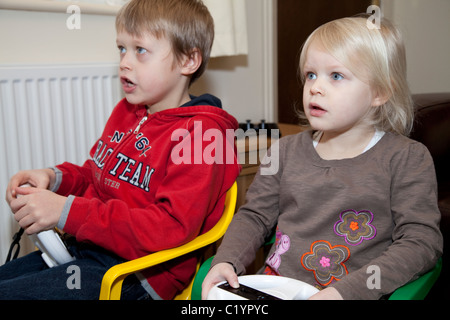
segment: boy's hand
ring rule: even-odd
[[[238,288],[239,286],[238,278],[236,274],[232,265],[228,263],[220,263],[216,265],[209,271],[202,284],[202,300],[206,300],[209,292],[216,284],[223,281],[227,281],[233,288]]]
[[[12,200],[16,199],[16,189],[24,184],[28,184],[36,188],[45,189],[50,189],[54,184],[56,179],[54,171],[51,169],[41,169],[39,170],[27,170],[21,171],[16,174],[11,178],[7,187],[6,194],[6,201],[10,204]]]
[[[51,229],[56,226],[60,218],[64,205],[66,201],[66,197],[61,196],[54,193],[49,190],[31,187],[19,187],[14,190],[18,197],[10,202],[10,206],[16,220],[23,229],[24,227],[26,234],[32,234]]]

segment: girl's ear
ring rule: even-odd
[[[390,96],[388,93],[376,92],[374,97],[372,101],[372,106],[374,107],[378,107],[383,105],[389,100]]]
[[[201,65],[202,61],[202,56],[199,49],[196,48],[191,51],[189,55],[185,56],[184,59],[182,66],[182,74],[188,76],[194,74],[198,69]]]

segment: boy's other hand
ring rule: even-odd
[[[20,227],[24,228],[27,234],[33,234],[54,228],[57,224],[59,220],[66,201],[66,197],[58,195],[46,189],[30,187],[19,187],[15,189],[17,197],[10,202],[11,211],[13,211],[15,220],[19,223]]]

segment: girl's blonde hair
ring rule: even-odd
[[[214,21],[207,8],[200,0],[132,0],[122,7],[116,18],[116,28],[117,32],[126,32],[137,37],[141,37],[146,34],[150,34],[158,38],[165,37],[171,42],[172,48],[177,61],[180,61],[182,55],[190,56],[196,48],[199,50],[202,57],[202,64],[192,76],[190,83],[192,83],[203,74],[209,61],[211,49],[214,39]]]
[[[368,25],[368,16],[361,15],[353,17],[339,19],[327,23],[316,29],[308,38],[303,46],[300,57],[299,72],[303,84],[305,80],[303,69],[305,63],[307,50],[313,41],[317,41],[335,58],[348,68],[355,76],[369,84],[376,93],[387,99],[383,105],[371,108],[370,118],[374,126],[380,130],[399,133],[407,136],[411,132],[414,116],[414,112],[412,100],[406,78],[406,58],[405,49],[402,37],[398,29],[390,22],[383,18],[378,29],[373,24],[371,29]]]

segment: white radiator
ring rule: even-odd
[[[121,91],[117,73],[119,67],[114,64],[100,65],[21,66],[0,66],[0,235],[0,266],[4,262],[13,236],[19,227],[15,221],[5,200],[6,187],[10,177],[19,170],[44,168],[67,161],[81,165],[87,158],[90,149],[100,135],[110,113],[121,97]],[[21,254],[28,252],[33,248],[23,235]]]

